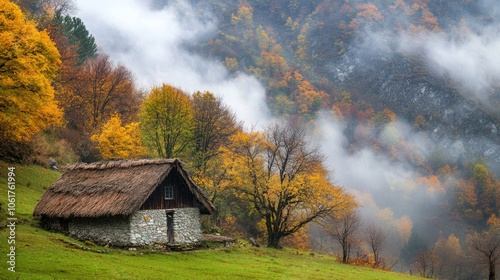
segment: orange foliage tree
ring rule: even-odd
[[[459,276],[464,264],[461,245],[458,238],[454,234],[450,234],[447,238],[440,237],[433,246],[433,250],[435,254],[437,259],[436,266],[436,274],[441,276],[446,279],[457,279]]]
[[[429,193],[434,194],[435,192],[444,193],[445,193],[445,191],[441,184],[438,177],[434,175],[431,175],[427,177],[422,177],[417,179],[417,185],[425,187]]]
[[[480,163],[476,163],[471,169],[471,178],[463,178],[455,181],[455,185],[454,192],[452,196],[452,203],[454,203],[454,214],[460,218],[464,218],[468,222],[478,225],[485,223],[488,218],[493,214],[497,214],[498,208],[500,205],[500,183],[492,173],[488,170],[486,166]]]
[[[122,65],[114,66],[107,55],[101,55],[96,58],[88,61],[84,64],[79,77],[78,83],[74,89],[74,99],[77,104],[72,104],[72,110],[81,107],[80,113],[84,113],[85,126],[83,128],[84,131],[94,132],[99,126],[109,119],[112,113],[117,112],[125,119],[137,113],[138,99],[135,93],[132,76],[131,72]],[[82,119],[77,120],[80,124]]]
[[[383,20],[384,16],[380,13],[379,9],[373,4],[361,4],[357,5],[357,10],[360,10],[357,15],[364,18],[368,20]]]
[[[290,83],[289,81],[290,86],[294,88],[292,96],[294,98],[301,113],[307,114],[308,113],[313,113],[327,105],[327,94],[323,91],[317,91],[313,85],[307,80],[304,77],[297,69],[289,77]]]
[[[274,124],[268,127],[264,133],[254,132],[248,133],[240,132],[232,137],[232,146],[224,151],[224,164],[228,171],[228,175],[235,190],[243,199],[250,201],[254,208],[264,220],[267,236],[267,247],[279,248],[281,239],[296,232],[309,223],[333,212],[353,208],[356,204],[352,197],[344,193],[342,189],[333,185],[329,179],[327,170],[323,167],[321,154],[315,148],[310,148],[305,127],[298,123],[289,122],[285,124]]]
[[[139,98],[135,90],[130,71],[121,65],[115,66],[107,55],[99,55],[98,57],[88,60],[81,66],[77,66],[75,57],[65,63],[66,73],[62,73],[57,81],[58,91],[57,97],[60,101],[65,113],[66,127],[65,137],[70,140],[82,161],[93,161],[98,159],[98,151],[94,148],[90,137],[99,131],[103,124],[107,122],[115,112],[121,115],[122,122],[127,123],[132,122],[137,115],[139,107]]]
[[[283,239],[283,245],[289,247],[304,251],[306,250],[310,250],[311,248],[311,244],[310,237],[308,232],[309,230],[309,226],[305,226],[293,234],[288,236]]]

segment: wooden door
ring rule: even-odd
[[[174,241],[174,230],[173,226],[174,224],[173,220],[174,216],[172,215],[175,213],[168,213],[167,211],[167,235],[168,243],[173,243]]]

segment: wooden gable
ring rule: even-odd
[[[143,205],[141,206],[141,210],[162,209],[184,208],[191,207],[201,207],[201,204],[193,193],[189,189],[184,179],[180,174],[177,169],[173,169],[168,175],[158,186],[153,192],[147,199]],[[172,187],[173,195],[171,199],[167,199],[165,196],[165,188],[169,188],[167,187]]]

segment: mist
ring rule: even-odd
[[[344,188],[349,192],[356,196],[361,205],[360,212],[366,220],[373,220],[379,212],[389,208],[392,213],[394,221],[408,215],[412,222],[420,228],[427,228],[429,222],[425,214],[434,211],[443,197],[443,193],[432,186],[419,182],[420,179],[428,175],[419,170],[415,162],[410,162],[409,158],[427,160],[431,157],[433,151],[438,148],[433,141],[414,129],[402,119],[386,125],[378,134],[373,134],[377,142],[389,149],[391,145],[404,145],[406,149],[399,148],[399,153],[392,154],[366,146],[355,149],[350,149],[348,139],[345,134],[346,124],[327,113],[322,113],[316,120],[317,131],[316,140],[326,158],[326,165],[333,173],[334,183]],[[432,233],[428,233],[429,237],[435,237]]]
[[[361,204],[360,212],[366,221],[375,220],[382,223],[384,211],[388,211],[393,222],[406,216],[411,218],[413,229],[429,243],[434,242],[439,237],[452,233],[463,237],[463,227],[457,219],[446,214],[443,206],[449,203],[445,194],[426,184],[423,179],[431,173],[417,163],[420,159],[429,164],[437,153],[443,162],[452,166],[465,156],[470,160],[474,160],[474,156],[485,156],[493,172],[498,171],[498,159],[490,156],[499,151],[500,145],[489,139],[498,139],[497,127],[500,113],[500,24],[497,1],[481,0],[474,4],[476,9],[454,11],[461,21],[442,23],[442,30],[410,32],[396,26],[409,26],[413,21],[406,13],[395,13],[391,10],[383,12],[387,17],[384,22],[368,23],[351,42],[347,54],[342,57],[340,63],[331,63],[330,68],[340,83],[350,84],[352,77],[365,75],[378,82],[375,90],[391,88],[385,86],[390,83],[391,76],[374,74],[385,70],[372,65],[383,65],[393,59],[409,58],[409,64],[414,61],[439,82],[445,84],[483,111],[494,120],[482,132],[469,133],[467,138],[454,135],[440,124],[432,127],[425,134],[412,128],[411,121],[398,118],[397,122],[381,129],[379,134],[364,128],[371,137],[375,137],[377,145],[365,144],[356,143],[354,149],[350,147],[351,136],[347,137],[346,130],[353,130],[340,121],[326,114],[318,118],[319,142],[330,168],[334,170],[335,182],[353,193]],[[460,121],[471,115],[466,102],[455,103],[451,107],[446,101],[428,105],[443,113],[444,118],[453,126],[460,126]],[[407,90],[409,104],[401,104],[401,109],[411,106],[426,106],[421,104],[411,103],[411,99],[428,101],[418,98],[425,94],[430,96],[440,94],[441,90],[429,90],[425,81],[409,89],[407,81],[398,80],[402,85],[396,88]],[[385,144],[390,138],[384,139],[384,134],[390,135],[398,133],[395,143],[403,144],[405,155],[401,155],[401,145],[397,146],[399,155],[394,155],[387,149],[380,149],[376,146]],[[439,178],[444,189],[453,185],[453,178]],[[398,91],[385,92],[387,100],[397,100]],[[404,72],[408,66],[398,65]],[[453,189],[447,189],[449,195]],[[396,249],[392,254],[399,254]],[[383,94],[377,91],[372,94]],[[436,174],[437,169],[430,172]]]
[[[500,95],[491,89],[500,82],[500,54],[498,51],[500,48],[500,30],[495,23],[485,27],[483,31],[479,33],[473,31],[465,32],[455,36],[444,33],[427,33],[414,36],[406,34],[402,35],[399,42],[400,51],[407,54],[420,55],[424,60],[428,68],[436,75],[450,78],[461,87],[461,91],[473,97],[483,105],[491,107],[490,98]],[[495,109],[494,106],[489,109]]]
[[[171,1],[164,7],[160,9],[152,8],[151,2],[135,0],[112,0],[108,1],[84,0],[77,0],[78,9],[77,16],[84,21],[88,30],[95,38],[101,52],[109,55],[112,60],[125,66],[132,72],[137,86],[145,90],[166,83],[180,88],[189,93],[197,91],[208,91],[222,97],[224,103],[228,105],[248,127],[263,127],[268,123],[270,114],[266,104],[264,87],[254,77],[241,73],[229,73],[222,63],[203,57],[189,51],[189,47],[204,41],[216,31],[217,21],[208,13],[201,13],[185,1]]]

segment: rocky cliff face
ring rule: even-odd
[[[337,84],[346,89],[355,89],[359,97],[369,100],[371,104],[380,109],[387,107],[411,123],[418,114],[424,116],[427,124],[425,128],[438,147],[442,148],[451,161],[464,161],[479,157],[484,158],[496,174],[500,176],[500,121],[494,113],[485,109],[471,97],[462,91],[449,79],[433,75],[425,66],[419,58],[397,53],[388,47],[378,49],[374,52],[361,55],[359,51],[353,51],[344,55],[339,61],[330,64],[326,67]]]

